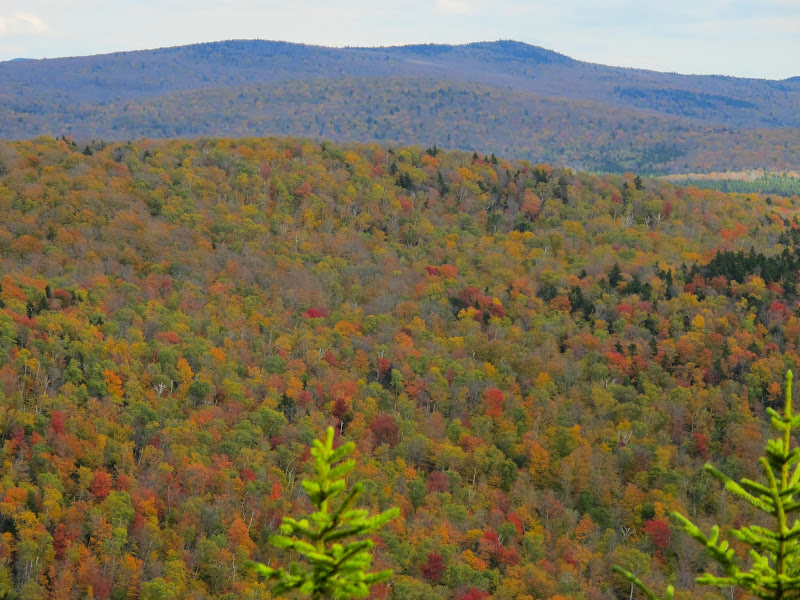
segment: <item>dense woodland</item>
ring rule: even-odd
[[[295,135],[350,141],[411,144],[422,138],[449,148],[484,148],[485,154],[508,155],[602,172],[678,173],[761,167],[781,171],[800,163],[800,134],[796,128],[744,130],[609,106],[590,101],[570,100],[442,79],[418,78],[322,78],[309,81],[282,82],[229,88],[182,91],[145,99],[118,98],[99,105],[87,102],[79,105],[74,114],[57,116],[45,129],[59,136],[80,132],[83,143],[103,137],[117,139],[194,137],[212,135]],[[40,116],[27,111],[11,114],[19,137],[40,135]]]
[[[628,598],[631,585],[609,571],[616,562],[658,587],[674,582],[680,598],[723,598],[692,583],[706,559],[693,541],[671,529],[666,513],[678,509],[699,524],[741,525],[753,515],[699,469],[708,460],[734,478],[754,474],[766,427],[764,408],[779,403],[783,370],[798,367],[800,234],[796,197],[733,194],[674,185],[629,174],[602,177],[523,161],[432,148],[342,145],[299,139],[240,139],[77,145],[67,138],[0,143],[0,430],[3,466],[0,484],[0,598],[98,599],[271,598],[266,585],[242,566],[247,559],[278,565],[287,559],[266,542],[285,515],[306,515],[310,507],[299,483],[312,467],[307,445],[329,425],[356,445],[357,469],[349,481],[364,481],[363,506],[373,512],[397,505],[403,513],[376,536],[375,567],[395,569],[393,579],[372,589],[374,599],[532,600]]]
[[[23,139],[40,135],[75,136],[79,141],[214,136],[292,135],[347,141],[434,145],[513,157],[600,172],[659,174],[760,168],[780,172],[800,165],[800,77],[777,81],[716,76],[694,76],[606,66],[578,61],[546,49],[509,40],[461,45],[420,45],[384,48],[333,48],[257,40],[239,40],[162,49],[60,59],[0,62],[0,138]]]
[[[679,182],[685,185],[693,185],[703,188],[717,189],[726,192],[768,194],[776,194],[788,197],[795,195],[800,195],[800,175],[793,171],[791,175],[771,173],[765,173],[753,179],[735,178],[726,178],[724,173],[713,177],[694,178],[690,176]]]

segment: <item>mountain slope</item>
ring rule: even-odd
[[[593,169],[634,168],[650,172],[761,167],[776,170],[796,165],[800,149],[795,130],[800,127],[800,83],[794,79],[779,81],[668,74],[590,64],[538,47],[511,41],[473,43],[461,46],[421,45],[385,48],[329,48],[269,41],[229,41],[155,50],[73,58],[0,63],[0,108],[6,115],[0,122],[0,137],[25,138],[47,133],[88,138],[126,139],[162,135],[255,135],[284,134],[325,136],[345,140],[436,143],[448,147],[515,154],[538,161],[561,158],[568,164]],[[327,119],[354,122],[356,126],[293,125],[293,111],[304,113],[321,108]],[[389,110],[400,125],[390,134],[372,129],[366,121]],[[446,119],[431,103],[439,87],[454,91]],[[479,107],[493,112],[491,130],[471,133]],[[747,156],[761,142],[782,148],[774,157]],[[542,132],[536,124],[543,121],[568,134],[569,140],[553,141],[550,129]],[[676,147],[669,160],[649,159],[653,147]],[[419,124],[420,130],[437,136],[421,139],[401,125],[405,119]],[[496,106],[476,107],[469,98],[477,93],[491,97]],[[290,107],[280,101],[288,94],[306,95]],[[409,88],[393,103],[388,97],[406,82]],[[703,156],[730,157],[731,164],[711,163]],[[263,94],[262,105],[254,112],[248,98]],[[608,114],[614,114],[621,126],[609,129]],[[564,145],[579,143],[579,151],[565,153]],[[609,145],[602,140],[613,132],[617,143]],[[646,132],[645,139],[630,129]]]
[[[458,600],[575,597],[604,600],[630,596],[610,572],[611,563],[648,565],[649,582],[675,581],[687,597],[703,597],[693,577],[705,561],[665,520],[669,510],[689,511],[705,531],[715,522],[727,528],[742,518],[741,506],[701,469],[709,459],[733,476],[756,474],[767,407],[780,403],[782,370],[800,365],[800,223],[796,199],[678,187],[655,179],[587,173],[459,152],[322,143],[290,138],[150,141],[91,145],[91,156],[65,139],[0,142],[0,477],[0,597],[266,600],[265,585],[243,566],[247,559],[285,565],[287,556],[267,543],[283,516],[308,514],[301,481],[310,471],[307,443],[329,425],[357,445],[357,468],[350,480],[364,482],[363,509],[400,506],[404,515],[376,537],[376,566],[395,569],[390,598]]]

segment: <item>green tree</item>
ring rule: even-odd
[[[766,485],[744,478],[737,483],[709,464],[703,468],[723,484],[727,491],[774,518],[776,522],[773,529],[754,525],[748,525],[730,532],[735,537],[750,546],[751,567],[747,570],[741,569],[732,549],[726,540],[719,541],[719,527],[715,525],[708,536],[680,513],[672,513],[673,521],[687,533],[702,544],[708,553],[719,565],[724,575],[719,577],[706,572],[695,580],[699,583],[721,587],[738,586],[760,598],[774,600],[786,600],[800,597],[800,520],[796,519],[790,525],[789,518],[800,510],[800,448],[791,449],[791,432],[800,425],[800,415],[793,416],[791,397],[792,372],[787,370],[784,412],[782,416],[770,408],[766,408],[773,425],[781,435],[768,441],[760,463],[766,479]],[[650,600],[657,600],[658,596],[628,570],[615,565],[614,570],[641,589]],[[673,599],[674,591],[670,585],[663,597],[668,600]]]
[[[609,286],[614,290],[620,282],[621,283],[623,280],[621,268],[619,264],[615,262],[610,271],[608,277]]]
[[[316,510],[309,518],[298,520],[285,516],[280,527],[282,535],[271,536],[270,543],[276,547],[295,552],[303,558],[303,565],[293,562],[288,570],[282,568],[274,569],[258,563],[248,562],[249,566],[262,575],[277,582],[273,590],[276,595],[296,589],[314,600],[359,598],[369,595],[369,585],[385,580],[393,574],[391,570],[370,573],[372,540],[358,538],[375,531],[399,515],[399,509],[395,507],[374,516],[368,516],[368,511],[353,508],[362,489],[360,482],[347,491],[344,476],[355,467],[355,460],[342,460],[352,452],[355,446],[351,441],[333,449],[334,429],[329,427],[323,440],[315,440],[311,453],[315,460],[316,478],[303,480],[302,484]],[[343,500],[336,508],[330,502],[343,495]]]

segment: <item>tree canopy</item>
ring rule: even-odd
[[[747,522],[750,512],[701,470],[707,461],[733,479],[753,478],[769,422],[767,409],[782,405],[781,375],[798,364],[797,197],[730,194],[625,174],[602,177],[541,164],[436,148],[343,144],[302,139],[208,139],[77,145],[65,138],[0,144],[0,401],[0,594],[13,598],[271,598],[269,584],[244,567],[247,561],[285,565],[284,551],[269,544],[285,517],[315,512],[300,482],[316,475],[309,444],[331,425],[342,442],[355,444],[348,485],[362,484],[359,508],[373,515],[397,505],[402,515],[374,533],[373,570],[393,569],[393,577],[372,587],[374,598],[610,598],[630,590],[610,569],[618,563],[658,590],[670,583],[689,594],[709,559],[668,521],[672,510],[689,516],[703,532],[718,524],[722,534]]]

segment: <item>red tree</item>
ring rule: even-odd
[[[385,443],[393,447],[399,442],[399,428],[392,416],[384,412],[380,412],[371,422],[370,427],[376,446],[380,445]]]
[[[449,480],[446,474],[442,471],[437,470],[429,474],[426,481],[426,488],[429,493],[433,492],[440,493],[445,492],[449,490]]]
[[[421,567],[421,572],[426,579],[432,583],[438,582],[446,567],[443,557],[438,552],[434,551],[427,555],[426,562]]]
[[[51,428],[52,432],[58,435],[65,435],[65,429],[66,417],[64,412],[59,410],[54,410],[51,414]]]
[[[663,551],[667,549],[670,543],[670,531],[668,523],[662,518],[646,521],[642,528],[649,537],[655,548],[657,557],[663,556]]]
[[[484,600],[489,597],[489,593],[487,592],[473,587],[455,596],[457,600]]]
[[[99,470],[94,472],[94,474],[91,485],[91,493],[99,500],[104,500],[111,490],[112,484],[112,480],[110,475],[104,471]]]

